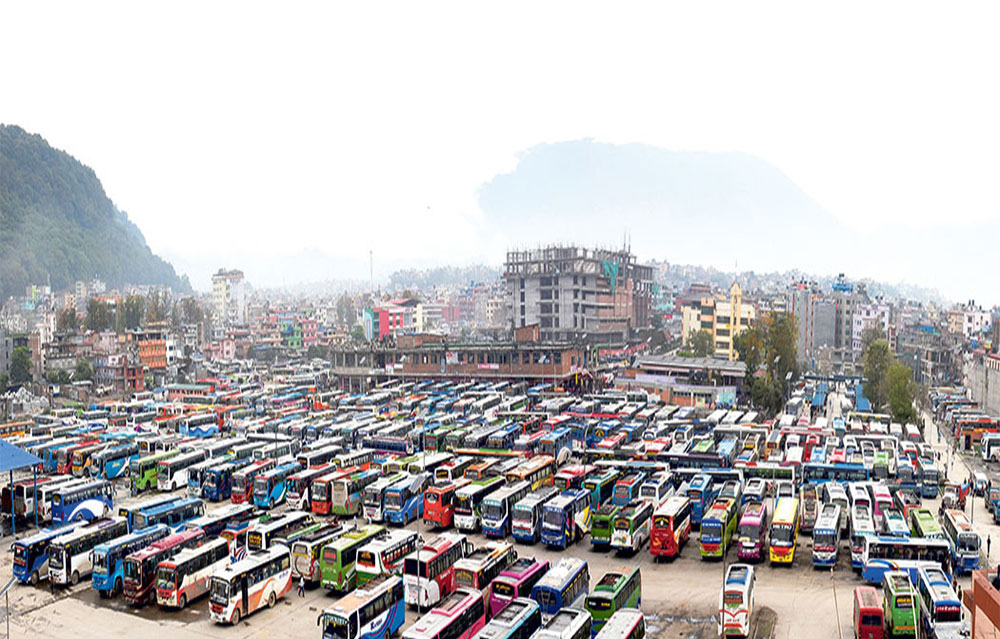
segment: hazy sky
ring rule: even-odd
[[[93,167],[109,195],[141,227],[150,245],[204,289],[210,271],[221,265],[243,268],[257,284],[366,275],[368,250],[375,251],[376,271],[401,263],[502,262],[505,238],[484,232],[477,189],[496,174],[513,170],[519,153],[539,143],[588,138],[615,143],[640,142],[677,150],[738,151],[754,154],[777,166],[832,214],[860,233],[886,235],[886,252],[865,265],[846,265],[852,275],[918,281],[955,297],[1000,301],[986,249],[978,273],[966,278],[944,267],[950,257],[976,253],[960,243],[943,247],[917,274],[895,259],[894,224],[934,234],[941,224],[968,225],[971,232],[1000,218],[1000,107],[996,3],[802,3],[565,4],[532,2],[476,3],[161,3],[24,3],[2,8],[0,122],[20,124]],[[671,259],[669,246],[644,258]]]

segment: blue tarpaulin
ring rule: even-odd
[[[871,406],[869,400],[864,395],[863,388],[863,384],[858,383],[855,388],[855,406],[857,411],[864,412],[871,412]]]
[[[11,494],[13,497],[13,471],[21,469],[33,467],[42,462],[40,458],[12,444],[0,439],[0,472],[5,471],[9,472],[11,488]],[[12,496],[11,503],[11,515],[12,533],[16,535],[16,525],[14,519],[14,501]],[[37,524],[37,508],[36,510],[36,526]]]

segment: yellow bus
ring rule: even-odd
[[[552,486],[554,482],[554,477],[556,465],[552,457],[540,455],[519,465],[506,473],[506,485],[513,485],[520,481],[527,481],[530,485],[532,492],[544,486]]]
[[[769,559],[771,563],[793,563],[797,539],[799,519],[798,515],[799,507],[798,497],[783,497],[778,499],[770,527],[769,540]]]

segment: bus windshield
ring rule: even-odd
[[[747,538],[752,541],[756,541],[759,539],[760,527],[756,525],[744,524],[740,524],[738,532],[739,536],[743,538]]]
[[[963,533],[958,536],[958,546],[960,551],[965,552],[975,552],[979,550],[979,535]]]
[[[792,538],[792,526],[785,524],[777,524],[772,527],[771,536],[772,542],[789,543]]]
[[[513,516],[513,520],[517,522],[525,522],[530,523],[532,520],[532,512],[527,509],[519,508],[514,510]]]
[[[543,515],[543,522],[546,526],[558,528],[562,526],[563,522],[563,513],[558,510],[546,510]]]
[[[618,530],[626,531],[630,530],[630,520],[622,518],[616,520],[615,524],[615,528]]]
[[[402,503],[402,497],[401,493],[397,492],[393,492],[391,493],[387,493],[385,497],[385,507],[389,509],[397,509],[401,507]]]
[[[455,571],[455,581],[458,586],[473,588],[476,588],[475,579],[475,575],[471,570],[463,569],[459,569]]]
[[[503,517],[504,513],[504,509],[503,504],[499,503],[491,502],[486,504],[485,503],[484,513],[484,517],[493,520],[497,520]]]
[[[823,531],[814,532],[814,545],[823,546],[833,546],[837,545],[837,532],[827,530]]]
[[[411,558],[406,558],[404,562],[404,574],[418,577],[427,578],[427,566],[426,562]]]
[[[220,579],[213,579],[211,585],[211,591],[210,596],[213,601],[223,602],[228,601],[230,594],[229,595],[230,588],[228,582]]]
[[[14,556],[15,562],[19,563],[19,565],[23,565],[26,563],[27,551],[27,547],[17,544],[14,548]]]
[[[175,569],[172,567],[159,567],[157,575],[157,587],[163,589],[173,589],[175,584]]]
[[[436,504],[438,501],[438,494],[432,492],[425,494],[425,498],[428,504]]]
[[[337,639],[351,639],[353,634],[349,628],[349,624],[347,619],[339,615],[327,614],[325,620],[325,630],[323,634],[326,636],[331,636]]]

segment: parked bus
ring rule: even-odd
[[[482,506],[481,524],[484,535],[489,538],[504,538],[511,530],[511,517],[513,506],[530,492],[530,485],[526,481],[504,486],[484,498]]]
[[[464,477],[464,472],[476,462],[475,458],[471,456],[460,456],[454,458],[438,467],[434,471],[435,482],[454,482]]]
[[[213,621],[237,625],[241,620],[265,605],[270,608],[292,588],[292,579],[288,548],[279,545],[260,552],[249,553],[247,558],[232,564],[212,576],[210,584],[210,615]]]
[[[276,460],[269,458],[252,462],[231,475],[230,486],[230,499],[232,504],[238,504],[252,502],[253,492],[255,479],[275,466]]]
[[[424,493],[423,520],[425,525],[441,528],[448,528],[452,526],[454,518],[455,497],[459,489],[471,483],[468,479],[461,478],[457,480],[428,487]]]
[[[706,474],[697,474],[688,483],[687,494],[690,499],[692,508],[692,527],[700,526],[701,520],[703,515],[711,505],[714,499],[713,492],[713,484],[711,476]]]
[[[48,578],[49,548],[52,541],[71,532],[85,524],[81,521],[76,521],[63,526],[44,529],[34,535],[16,541],[12,544],[13,562],[12,570],[13,576],[21,582],[36,585],[41,579]]]
[[[564,490],[583,488],[586,479],[597,472],[597,467],[592,465],[570,465],[559,470],[554,477],[553,484],[558,491]]]
[[[473,532],[478,530],[480,522],[482,503],[487,496],[504,486],[504,480],[500,477],[494,477],[475,481],[459,489],[456,493],[454,501],[454,525],[459,530]]]
[[[333,487],[336,480],[345,476],[349,476],[353,472],[358,472],[358,469],[353,467],[348,469],[336,468],[321,476],[314,478],[310,486],[310,501],[312,512],[316,514],[326,515],[331,513],[333,498]]]
[[[254,511],[253,505],[248,504],[230,504],[216,509],[204,515],[197,517],[186,522],[185,528],[189,530],[201,529],[209,537],[217,537],[233,522],[252,518]]]
[[[604,575],[586,598],[586,608],[591,614],[593,618],[593,632],[599,632],[614,613],[623,608],[638,608],[641,602],[641,575],[638,566],[630,568],[624,567],[616,571],[610,571]]]
[[[223,571],[230,563],[230,556],[228,544],[224,539],[217,538],[206,542],[201,546],[184,550],[172,558],[161,561],[158,566],[156,595],[158,605],[167,608],[185,608],[188,602],[207,594],[212,576]]]
[[[185,497],[150,509],[142,510],[134,514],[134,531],[159,524],[166,524],[172,531],[176,532],[184,528],[187,522],[205,515],[205,503],[199,499]]]
[[[253,483],[253,503],[259,508],[271,509],[276,505],[284,502],[287,495],[288,479],[301,469],[297,461],[280,464],[256,476]]]
[[[183,497],[168,495],[162,495],[149,498],[130,506],[119,506],[117,510],[117,515],[123,518],[127,521],[129,530],[136,530],[135,519],[137,513],[150,511],[163,505],[179,501]]]
[[[201,498],[204,493],[202,487],[206,473],[208,469],[228,463],[228,459],[220,457],[209,457],[187,469],[187,496]]]
[[[53,584],[62,585],[70,584],[76,585],[81,577],[89,576],[92,571],[92,550],[99,545],[128,534],[128,527],[126,521],[120,518],[91,520],[92,521],[52,540],[49,545],[49,578]]]
[[[552,485],[554,480],[555,462],[551,456],[539,455],[521,464],[506,474],[506,480],[509,485],[522,481],[527,481],[530,485],[532,490],[536,490],[544,486]]]
[[[95,547],[92,552],[92,587],[103,597],[112,596],[122,591],[124,583],[124,561],[127,556],[148,546],[152,543],[168,536],[170,531],[166,525],[158,524],[139,530],[128,535],[111,540]]]
[[[423,513],[423,492],[430,483],[431,474],[427,472],[422,472],[390,485],[386,490],[383,513],[387,523],[404,526],[422,517]]]
[[[342,525],[324,525],[319,528],[296,538],[291,546],[291,555],[294,578],[304,578],[307,583],[318,584],[321,580],[321,552],[323,548],[341,536],[345,531]]]
[[[592,492],[592,503],[595,508],[612,499],[619,474],[617,470],[610,469],[608,470],[599,470],[596,474],[591,476],[584,480],[584,488]]]
[[[127,556],[123,568],[124,573],[123,596],[128,605],[140,606],[155,598],[155,589],[157,573],[157,567],[161,561],[169,559],[184,549],[197,546],[205,541],[206,533],[199,529],[190,529],[179,533],[175,533],[152,543],[148,546]]]
[[[455,581],[457,587],[474,588],[483,592],[493,580],[516,560],[517,554],[510,542],[496,541],[489,541],[455,563]]]
[[[798,499],[794,497],[781,497],[777,501],[769,530],[769,559],[772,564],[779,563],[793,563],[798,532]]]
[[[529,493],[513,504],[511,519],[511,533],[514,539],[523,543],[535,543],[540,540],[543,509],[545,504],[558,495],[556,487],[546,487],[538,491]]]
[[[723,587],[720,592],[719,609],[717,620],[717,634],[721,637],[737,636],[742,637],[750,637],[751,621],[755,599],[755,571],[752,566],[745,564],[732,564],[727,569]]]
[[[646,478],[646,473],[639,471],[637,472],[631,472],[622,477],[616,482],[612,503],[619,506],[623,507],[627,505],[634,499],[638,498],[639,488]]]
[[[979,557],[981,541],[979,536],[973,528],[968,518],[962,510],[945,510],[943,522],[943,530],[951,548],[952,563],[957,573],[969,573],[979,569]]]
[[[735,499],[719,497],[705,514],[702,520],[700,530],[700,544],[699,553],[702,558],[711,557],[723,558],[730,547],[733,535],[736,531],[738,515],[737,503]]]
[[[924,508],[916,508],[911,511],[910,516],[910,525],[913,536],[929,539],[934,539],[947,540],[942,527],[930,509]]]
[[[877,590],[870,586],[859,586],[854,589],[854,604],[853,615],[855,634],[856,639],[883,639],[884,628],[882,603]]]
[[[248,456],[241,459],[233,459],[217,466],[212,466],[204,471],[201,488],[203,497],[214,502],[226,500],[231,500],[233,476],[250,463]]]
[[[690,536],[692,515],[691,500],[685,495],[675,495],[667,500],[663,505],[654,512],[650,537],[650,550],[655,559],[661,557],[673,557],[678,556],[681,548]]]
[[[490,584],[489,605],[490,616],[495,616],[512,601],[519,597],[527,597],[531,594],[534,587],[549,569],[549,561],[526,557],[518,559],[496,577]]]
[[[310,489],[313,480],[328,473],[333,467],[329,464],[321,464],[305,468],[287,478],[287,489],[286,500],[292,508],[309,511],[311,510]]]
[[[371,580],[345,596],[323,612],[318,622],[322,627],[322,639],[356,639],[377,638],[382,639],[393,636],[405,622],[404,588],[402,579],[394,575],[384,575]]]
[[[862,567],[862,558],[864,547],[864,538],[877,535],[869,507],[861,503],[851,506],[850,534],[851,562],[853,568],[857,570]]]
[[[180,454],[180,449],[157,452],[130,460],[129,471],[132,493],[139,493],[151,489],[157,485],[158,475],[161,467],[159,462],[169,459]]]
[[[947,541],[938,539],[887,537],[866,537],[863,558],[862,576],[866,582],[880,584],[886,572],[897,570],[906,571],[915,581],[918,577],[919,568],[936,566],[946,571],[950,569],[951,558],[950,547]]]
[[[15,514],[32,515],[37,506],[37,515],[40,522],[52,522],[52,495],[59,490],[77,487],[94,480],[88,479],[81,479],[58,476],[49,482],[41,483],[33,487],[23,487],[23,491],[15,487],[14,496]],[[23,503],[23,513],[18,511]]]
[[[345,533],[323,549],[321,563],[321,583],[324,588],[344,593],[354,589],[357,583],[356,563],[358,551],[372,540],[385,535],[387,531],[384,526],[368,524],[356,530],[349,531]]]
[[[434,608],[420,618],[402,634],[402,639],[471,639],[485,626],[486,614],[486,605],[481,593],[474,589],[461,587],[457,589],[445,598]]]
[[[51,517],[53,524],[60,525],[71,521],[84,520],[88,521],[105,516],[113,512],[114,486],[108,480],[92,480],[78,485],[56,488],[51,497]]]
[[[247,536],[247,544],[249,552],[254,552],[270,548],[278,538],[285,538],[291,532],[312,522],[312,518],[308,513],[301,511],[291,511],[283,514],[265,516],[251,526]],[[288,544],[282,544],[287,549]]]
[[[907,537],[911,536],[911,532],[906,522],[904,515],[898,510],[894,508],[890,508],[885,510],[882,522],[882,527],[884,534],[891,536],[898,536]]]
[[[765,503],[753,501],[746,504],[737,528],[737,551],[738,559],[745,561],[760,561],[764,559],[766,546],[767,518],[767,508]]]
[[[133,442],[108,447],[91,457],[89,470],[92,477],[101,478],[111,480],[123,477],[128,473],[131,462],[139,457],[138,446]]]
[[[917,463],[918,476],[920,480],[920,484],[921,496],[924,498],[933,499],[938,496],[939,484],[939,471],[931,460],[920,458]]]
[[[348,475],[339,477],[333,481],[333,496],[331,501],[330,512],[336,515],[346,516],[358,514],[362,509],[364,493],[365,489],[379,480],[382,472],[373,468]]]
[[[363,584],[379,575],[388,573],[397,574],[402,574],[404,558],[417,550],[420,546],[420,536],[416,531],[402,530],[393,530],[381,537],[375,538],[359,549],[356,561],[356,574],[358,583]]]
[[[840,505],[832,503],[828,503],[823,505],[813,529],[813,543],[812,562],[815,567],[828,567],[837,565],[840,540]]]
[[[562,609],[573,607],[585,599],[589,591],[590,575],[587,561],[573,557],[563,557],[550,569],[544,574],[531,590],[531,598],[538,602],[543,616],[555,615]]]
[[[919,578],[915,584],[919,601],[919,616],[922,621],[923,635],[929,637],[957,637],[963,635],[962,604],[953,587],[949,575],[939,568],[930,567],[919,570]]]
[[[565,548],[574,543],[590,532],[591,518],[591,493],[585,489],[564,491],[544,504],[542,512],[541,542],[551,547]]]
[[[892,571],[885,574],[882,583],[884,617],[889,634],[893,636],[908,635],[917,636],[919,621],[919,608],[916,593],[906,572]]]
[[[160,467],[157,474],[157,488],[162,492],[171,492],[182,486],[188,486],[188,471],[191,467],[207,458],[207,452],[202,449],[178,455],[168,459],[164,459],[159,462]]]
[[[466,554],[468,543],[464,534],[444,533],[426,542],[420,550],[404,559],[404,583],[406,603],[421,608],[434,605],[453,591],[455,587],[454,570],[455,563]]]
[[[653,474],[640,485],[638,499],[643,500],[650,501],[655,509],[664,503],[674,492],[673,486],[667,473]]]

